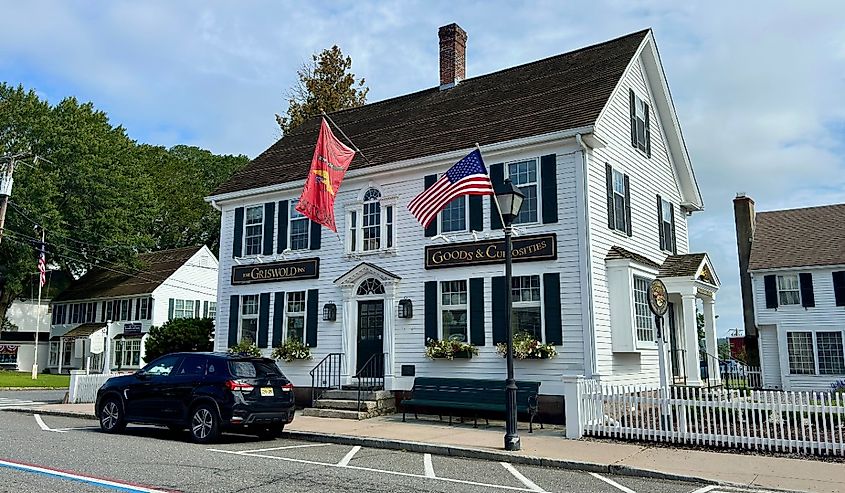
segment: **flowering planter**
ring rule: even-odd
[[[472,352],[468,350],[463,350],[465,351],[460,351],[453,353],[451,359],[445,355],[434,356],[432,359],[442,360],[457,359],[471,359],[473,356]]]

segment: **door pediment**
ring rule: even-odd
[[[371,278],[375,279],[386,285],[392,285],[397,283],[401,280],[400,276],[368,262],[362,262],[345,273],[336,279],[334,283],[344,288],[356,288],[363,280]]]

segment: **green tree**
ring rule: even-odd
[[[151,326],[145,349],[144,361],[150,361],[162,355],[174,352],[209,351],[213,350],[214,326],[213,318],[179,318],[168,321],[161,326]]]
[[[298,82],[287,94],[288,106],[286,116],[276,114],[276,120],[283,135],[300,125],[309,118],[319,114],[321,109],[330,112],[365,105],[368,89],[363,78],[356,80],[355,74],[351,73],[352,59],[348,56],[344,56],[340,48],[336,45],[312,56],[312,62],[304,64],[297,72]]]

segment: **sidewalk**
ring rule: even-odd
[[[450,425],[435,419],[401,421],[401,414],[359,421],[298,416],[286,429],[294,438],[355,444],[367,446],[477,458],[643,476],[648,475],[669,478],[696,478],[715,483],[794,491],[831,492],[845,492],[845,463],[837,463],[766,456],[691,450],[609,442],[565,439],[560,429],[536,430],[532,435],[520,425],[522,451],[514,453],[505,453],[502,448],[504,429],[499,426],[473,428],[471,423]],[[93,404],[53,404],[25,410],[45,414],[57,414],[93,418]]]

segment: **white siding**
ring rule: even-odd
[[[494,265],[428,270],[424,268],[424,247],[433,241],[424,237],[424,230],[405,208],[411,199],[423,190],[424,175],[444,172],[454,162],[442,162],[435,168],[384,173],[369,179],[346,179],[336,198],[335,210],[339,237],[322,228],[322,247],[318,252],[306,251],[289,254],[287,259],[321,257],[319,280],[265,283],[242,286],[231,286],[234,209],[241,206],[297,198],[301,188],[287,194],[267,195],[247,201],[233,201],[222,204],[218,318],[216,348],[223,351],[228,345],[229,296],[319,288],[319,310],[330,300],[338,306],[337,322],[324,322],[319,316],[317,348],[312,349],[313,360],[279,364],[295,385],[310,386],[308,371],[330,352],[340,352],[343,328],[342,293],[333,281],[365,260],[402,277],[395,299],[410,298],[415,306],[413,319],[395,319],[395,366],[397,376],[401,365],[416,365],[416,376],[504,377],[505,361],[496,352],[492,344],[491,311],[491,277],[503,275],[503,265]],[[519,379],[541,380],[544,394],[562,394],[561,375],[583,374],[584,368],[581,309],[580,263],[576,217],[576,166],[580,166],[580,153],[575,147],[558,144],[505,153],[484,153],[486,165],[555,153],[557,157],[558,203],[559,223],[520,226],[520,234],[556,232],[558,241],[558,261],[515,263],[513,275],[541,274],[552,271],[560,272],[563,342],[556,359],[518,362],[515,370]],[[472,277],[485,277],[485,315],[486,345],[480,348],[480,354],[470,360],[430,361],[424,357],[424,281],[467,279]],[[345,206],[358,200],[362,190],[370,186],[378,188],[386,200],[395,198],[396,253],[350,257],[344,254],[342,236],[346,230]],[[489,199],[484,197],[484,230],[479,237],[501,237],[501,231],[490,232],[489,223]],[[397,378],[392,388],[410,388],[414,378]],[[469,233],[448,233],[452,241],[467,241],[473,239]],[[271,297],[270,314],[271,334],[274,302]],[[357,322],[353,320],[353,327],[345,329],[357,331]],[[244,264],[254,260],[240,259]]]
[[[783,386],[787,390],[829,390],[830,384],[837,380],[844,379],[845,375],[790,375],[789,370],[786,333],[790,331],[842,331],[845,339],[845,307],[835,305],[832,272],[845,270],[845,265],[831,267],[813,267],[752,273],[752,285],[754,296],[755,319],[758,326],[767,325],[777,326],[778,347]],[[777,275],[786,273],[812,273],[815,307],[804,308],[800,305],[780,306],[776,309],[766,307],[764,275]],[[761,359],[771,357],[767,354],[761,354]],[[761,351],[767,350],[761,346]]]
[[[610,248],[616,245],[661,263],[667,254],[660,249],[656,197],[657,193],[675,205],[677,254],[689,253],[686,217],[678,207],[681,197],[674,170],[668,156],[658,113],[648,89],[640,64],[636,60],[627,71],[597,123],[595,132],[608,146],[592,151],[589,161],[588,178],[594,309],[598,374],[612,383],[657,382],[657,350],[643,350],[637,353],[614,353],[612,349],[610,313],[605,257]],[[632,238],[608,227],[605,163],[630,176]],[[629,87],[650,104],[651,157],[631,145],[629,101]]]
[[[217,300],[217,293],[218,261],[206,246],[199,250],[184,264],[180,267],[163,283],[153,291],[153,316],[150,325],[160,326],[168,321],[169,299],[195,300],[200,302],[200,316],[203,316],[203,302],[213,302]],[[146,325],[143,332],[147,331]]]

